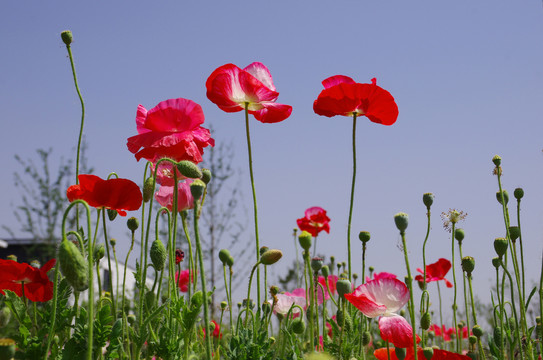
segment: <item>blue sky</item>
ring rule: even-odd
[[[216,141],[235,143],[235,164],[242,172],[243,199],[251,219],[251,192],[249,187],[243,113],[225,114],[205,97],[205,81],[215,68],[229,62],[243,67],[256,60],[269,67],[279,94],[278,102],[294,106],[291,118],[277,124],[251,123],[262,244],[285,250],[284,266],[274,269],[280,275],[293,258],[291,231],[307,207],[320,206],[328,210],[332,231],[319,237],[318,252],[345,259],[348,206],[352,166],[350,118],[324,118],[313,113],[312,104],[322,88],[320,82],[329,75],[344,74],[364,83],[373,78],[395,97],[400,113],[397,123],[389,128],[360,118],[357,131],[358,174],[353,225],[353,259],[360,258],[359,230],[371,231],[367,262],[378,270],[406,274],[392,215],[403,210],[411,216],[407,233],[412,269],[422,265],[421,250],[427,224],[421,194],[432,191],[436,196],[432,214],[432,230],[428,246],[428,262],[451,255],[449,234],[443,230],[439,214],[453,207],[466,212],[464,254],[476,257],[475,284],[485,290],[492,275],[493,239],[504,235],[503,219],[495,195],[497,183],[491,160],[495,153],[503,157],[504,187],[510,191],[521,185],[525,191],[522,214],[528,278],[540,277],[543,228],[543,148],[541,115],[543,108],[543,7],[541,1],[351,1],[280,1],[141,2],[8,2],[2,5],[0,28],[1,63],[0,100],[3,129],[0,133],[0,159],[2,166],[0,212],[3,225],[15,224],[12,209],[19,201],[12,174],[21,170],[12,156],[33,157],[36,149],[54,147],[54,155],[68,157],[76,143],[80,114],[66,51],[59,35],[65,28],[74,31],[73,53],[87,110],[85,132],[89,147],[88,157],[97,175],[104,177],[111,171],[140,183],[144,166],[126,148],[126,138],[136,134],[135,115],[138,103],[150,109],[162,100],[184,96],[202,105],[207,123],[216,130]],[[246,240],[252,247],[250,225]]]

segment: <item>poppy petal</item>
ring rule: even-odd
[[[404,348],[408,347],[413,346],[413,330],[411,326],[406,319],[399,315],[395,314],[391,316],[383,316],[379,319],[379,323],[378,323],[381,334],[383,340],[391,342],[394,346]],[[421,340],[417,335],[417,343]]]

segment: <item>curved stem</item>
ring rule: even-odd
[[[353,160],[353,172],[351,190],[349,211],[348,224],[347,234],[348,260],[348,270],[349,280],[350,282],[352,277],[351,256],[351,228],[353,208],[354,200],[354,196],[356,177],[356,124],[357,114],[353,112],[353,125],[352,138]]]

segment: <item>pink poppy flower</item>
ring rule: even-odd
[[[166,186],[173,186],[175,181],[174,180],[174,169],[177,174],[178,182],[187,178],[182,175],[179,171],[176,166],[170,162],[161,162],[157,168],[156,164],[151,164],[151,172],[153,173],[157,170],[156,182],[161,185]]]
[[[188,209],[192,209],[194,205],[194,200],[190,190],[190,184],[194,181],[191,179],[187,179],[184,181],[178,183],[178,211],[180,212]],[[173,199],[174,195],[173,186],[161,186],[155,195],[155,198],[160,205],[167,208],[172,212],[173,206]]]
[[[291,293],[288,292],[276,294],[277,302],[272,311],[276,314],[288,315],[287,314],[294,303],[295,304],[300,306],[305,309],[306,305],[305,290],[303,289],[296,289]],[[291,313],[295,317],[299,316],[300,312],[299,308],[294,308]]]
[[[189,276],[190,272],[188,269],[180,272],[176,272],[176,277],[179,288],[181,292],[188,292],[188,289],[189,283],[194,283],[194,276],[195,275],[191,274],[193,276]]]
[[[104,180],[94,175],[82,174],[78,176],[79,184],[70,186],[67,190],[67,197],[70,202],[77,200],[84,200],[91,206],[97,208],[103,208],[116,210],[122,216],[126,216],[126,210],[137,210],[141,207],[142,201],[142,194],[138,185],[127,179],[115,178]]]
[[[405,348],[413,345],[413,335],[411,325],[401,316],[396,313],[409,301],[409,291],[406,285],[402,282],[396,279],[385,278],[385,279],[372,280],[356,288],[353,293],[344,295],[346,299],[368,317],[373,318],[380,316],[378,323],[382,339],[391,342],[396,346]],[[420,340],[417,335],[417,342]]]
[[[255,62],[242,69],[233,64],[226,64],[216,69],[209,77],[206,82],[207,97],[221,109],[226,112],[236,112],[244,110],[247,103],[249,113],[254,115],[256,119],[264,123],[274,123],[282,121],[289,117],[292,110],[292,106],[274,103],[280,94],[276,90],[270,73],[267,67],[259,62]]]
[[[385,272],[382,272],[378,273],[374,273],[373,276],[373,280],[384,279],[388,278],[392,279],[396,279],[397,277],[397,275],[391,273]],[[366,282],[368,282],[372,280],[371,278],[366,276]]]
[[[304,218],[297,219],[297,224],[300,230],[309,232],[314,237],[318,235],[323,230],[329,233],[330,229],[329,223],[330,219],[326,214],[325,210],[319,207],[311,207],[306,210]]]
[[[337,291],[336,288],[336,284],[338,280],[338,276],[334,275],[329,275],[328,278],[328,286],[330,291],[329,293],[326,287],[326,281],[324,277],[323,276],[319,276],[318,278],[318,282],[323,286],[325,293],[324,292],[325,296],[324,299],[326,300],[330,299],[330,295],[335,295]],[[319,286],[317,289],[318,299],[319,304],[323,304],[322,293]]]
[[[12,291],[20,297],[23,295],[23,285],[24,287],[24,296],[29,300],[35,302],[46,302],[52,299],[53,295],[53,290],[54,284],[49,279],[47,273],[56,263],[56,259],[51,259],[39,269],[32,266],[26,263],[21,263],[11,260],[0,259],[0,294],[5,295],[4,290],[8,290]]]
[[[204,116],[201,106],[189,99],[178,98],[160,102],[157,106],[148,111],[142,105],[138,106],[136,121],[138,134],[127,139],[128,150],[133,153],[138,161],[142,158],[154,163],[162,158],[167,157],[176,161],[187,160],[197,163],[202,161],[203,149],[209,145],[214,146],[214,141],[211,137],[209,130],[200,126],[204,121]]]
[[[398,108],[392,95],[387,91],[376,85],[376,78],[372,79],[372,84],[366,84],[356,83],[352,78],[341,75],[335,75],[324,80],[322,83],[325,89],[321,91],[313,106],[314,112],[319,115],[330,117],[338,115],[351,117],[355,114],[358,116],[366,116],[373,122],[385,125],[391,125],[396,122],[399,113]]]
[[[453,284],[448,280],[444,277],[451,268],[451,263],[448,259],[440,258],[437,262],[426,266],[426,282],[438,281],[443,280],[448,288],[452,288]],[[416,281],[423,282],[423,275],[417,275],[415,278]],[[422,274],[424,274],[423,270],[417,267],[417,271]]]

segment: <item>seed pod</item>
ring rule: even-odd
[[[61,38],[65,45],[70,46],[73,40],[73,35],[71,31],[70,30],[66,30],[61,32]]]
[[[139,222],[137,218],[133,217],[132,217],[127,220],[127,225],[128,229],[132,231],[133,232],[137,230],[139,226]]]
[[[310,249],[312,240],[312,237],[310,233],[306,231],[302,231],[298,238],[300,245],[306,251]]]
[[[344,298],[344,295],[352,292],[352,287],[350,282],[348,279],[340,278],[336,283],[336,289],[339,295],[343,298]]]
[[[472,333],[478,338],[480,338],[484,334],[483,330],[479,325],[475,325],[472,329]]]
[[[514,242],[520,237],[520,230],[518,226],[510,226],[509,228],[509,232],[511,240]]]
[[[360,231],[359,235],[359,239],[362,243],[366,243],[370,240],[371,234],[370,236],[370,232],[366,231]]]
[[[60,270],[70,285],[77,291],[85,291],[89,286],[88,269],[88,265],[80,251],[73,242],[69,241],[65,238],[59,246],[58,255]]]
[[[523,198],[524,194],[524,190],[521,188],[516,188],[514,191],[514,197],[519,201]]]
[[[457,229],[455,229],[455,233],[454,235],[455,239],[459,242],[463,241],[463,240],[465,236],[465,231],[463,229],[459,228]]]
[[[499,155],[495,155],[492,159],[492,163],[493,162],[495,166],[500,166],[501,164],[501,157]]]
[[[198,179],[197,179],[190,184],[190,190],[195,202],[196,201],[199,200],[203,194],[205,190],[206,186],[204,182]]]
[[[469,256],[466,256],[462,258],[461,263],[462,268],[468,275],[469,276],[473,272],[475,265],[475,261],[473,257]]]
[[[163,244],[160,239],[158,239],[153,241],[150,251],[150,257],[156,271],[162,271],[164,268],[167,256],[167,253],[165,248]]]
[[[506,239],[504,238],[496,238],[494,241],[494,247],[497,254],[500,258],[506,253],[508,247],[508,243]]]
[[[430,193],[427,193],[423,194],[423,202],[427,209],[431,209],[430,208],[433,203],[435,197],[434,194]]]
[[[311,259],[310,265],[312,269],[314,272],[318,272],[323,266],[323,258],[315,257]]]
[[[396,226],[400,232],[404,232],[408,226],[408,220],[409,222],[408,214],[401,212],[394,215],[394,219]]]
[[[202,170],[202,175],[201,179],[206,185],[210,182],[212,178],[212,174],[210,170],[205,168],[203,169]]]
[[[112,209],[107,209],[107,215],[110,221],[112,221],[116,218],[118,213],[117,212],[116,210]]]
[[[503,201],[505,201],[505,205],[507,205],[509,200],[508,193],[506,190],[501,191],[503,192],[498,191],[497,193],[496,191],[496,198],[499,203],[503,205],[502,200],[502,194],[503,196]]]

